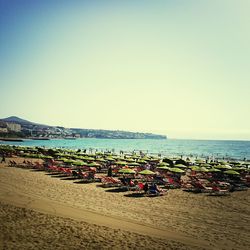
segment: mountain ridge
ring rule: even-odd
[[[48,125],[41,124],[29,121],[16,116],[11,116],[9,117],[0,119],[2,121],[6,122],[10,122],[17,123],[23,125],[21,124],[33,125],[48,126]]]
[[[59,129],[59,128],[68,134],[70,134],[66,131],[70,131],[72,135],[77,133],[80,137],[85,138],[107,138],[128,139],[167,139],[166,135],[161,135],[150,133],[138,132],[134,132],[119,130],[96,129],[76,128],[67,128],[60,126],[52,126],[48,125],[40,124],[26,120],[16,116],[11,116],[6,118],[0,119],[0,121],[16,123],[21,125],[23,130],[32,130],[31,134],[34,133],[34,129],[38,130],[41,129],[47,128],[48,130],[51,129]],[[42,134],[38,132],[36,136],[45,136],[44,133]]]

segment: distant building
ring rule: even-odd
[[[82,136],[79,134],[74,134],[75,139],[76,138],[80,138]]]
[[[10,131],[16,132],[20,132],[21,130],[21,125],[20,124],[7,122],[6,125],[7,123],[7,129]]]
[[[0,133],[8,133],[8,129],[3,127],[0,127]]]
[[[8,133],[7,124],[4,122],[0,121],[0,133]]]

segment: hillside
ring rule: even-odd
[[[36,123],[20,118],[16,116],[11,116],[6,118],[0,119],[0,120],[5,122],[9,122],[16,123],[22,125],[29,125],[44,126],[48,126],[46,125]]]
[[[11,117],[0,119],[0,121],[5,122],[17,123],[21,125],[21,132],[27,137],[35,137],[44,138],[42,137],[51,138],[67,138],[71,137],[76,138],[96,138],[117,139],[166,139],[167,137],[163,135],[159,135],[150,133],[144,133],[124,131],[114,130],[91,129],[75,128],[66,128],[59,126],[52,126],[44,125],[32,122],[15,116],[11,116]]]

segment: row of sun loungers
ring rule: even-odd
[[[108,188],[117,187],[128,191],[132,191],[138,194],[142,194],[146,196],[162,195],[166,194],[168,189],[180,188],[185,191],[197,193],[205,193],[209,195],[227,195],[233,191],[242,191],[246,190],[249,186],[249,179],[244,180],[240,183],[221,181],[216,180],[212,181],[208,179],[197,178],[196,176],[190,176],[190,178],[184,182],[179,179],[168,176],[155,178],[149,178],[145,181],[145,180],[141,178],[135,179],[130,179],[129,182],[124,181],[124,179],[120,178],[111,177],[103,176],[97,176],[95,172],[82,169],[82,172],[78,169],[66,166],[54,165],[47,165],[37,162],[25,161],[21,164],[16,163],[13,159],[9,161],[9,166],[14,167],[20,167],[26,169],[31,169],[43,171],[46,171],[52,174],[57,175],[60,177],[69,177],[75,179],[79,179],[83,182],[101,182],[101,187]],[[152,184],[148,186],[150,187],[146,188],[144,187],[146,182],[151,183],[149,182],[156,183],[161,186],[158,190],[154,189]]]

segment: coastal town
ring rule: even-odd
[[[166,139],[166,136],[162,135],[158,135],[150,133],[140,133],[124,131],[116,130],[91,129],[73,128],[67,128],[60,126],[52,126],[35,123],[13,116],[4,119],[0,119],[0,138],[23,138],[42,139],[46,140],[51,139],[66,139],[89,138],[94,138],[117,139]]]

